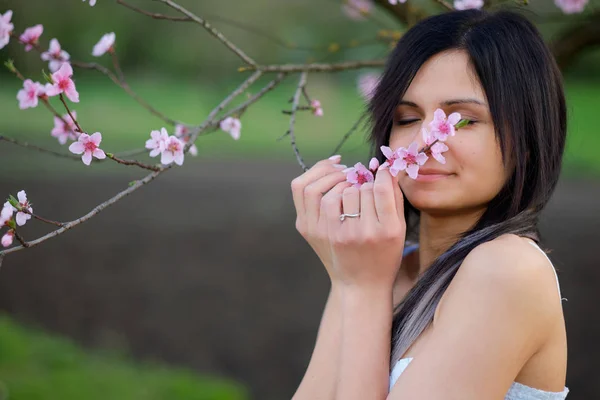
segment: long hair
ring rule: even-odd
[[[539,243],[538,218],[554,190],[559,177],[566,137],[566,108],[561,74],[553,57],[535,26],[524,17],[511,11],[488,12],[480,10],[466,10],[446,13],[424,19],[405,33],[388,59],[384,72],[368,106],[372,129],[369,136],[373,154],[383,163],[384,158],[379,146],[388,145],[394,110],[421,66],[434,55],[447,50],[462,50],[468,54],[471,68],[478,78],[486,95],[504,163],[511,168],[510,176],[476,224],[466,232],[462,232],[457,241],[428,267],[395,310],[392,328],[392,348],[391,367],[432,321],[435,309],[464,259],[476,246],[508,233],[530,238]],[[407,238],[417,234],[420,213],[405,197],[404,206],[407,225]]]

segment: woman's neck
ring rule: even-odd
[[[445,252],[457,241],[461,234],[473,227],[477,222],[486,209],[460,213],[454,213],[451,215],[431,215],[421,211],[419,235],[419,268],[418,275],[420,275],[429,268],[435,259]]]

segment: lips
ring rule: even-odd
[[[450,175],[452,174],[446,171],[434,169],[419,169],[418,174],[421,175]]]

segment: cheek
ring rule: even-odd
[[[505,168],[503,164],[500,148],[495,141],[475,141],[458,143],[453,147],[456,164],[459,168],[459,173],[467,189],[473,193],[479,193],[485,198],[490,200],[496,195],[503,185],[506,179]]]
[[[392,128],[389,141],[388,147],[394,150],[398,149],[399,147],[403,147],[408,148],[411,143],[416,140],[418,141],[420,137],[416,137],[416,133],[420,132],[420,124],[417,128],[417,124],[415,124],[416,129],[412,127],[410,128],[404,127],[400,128],[398,127]]]

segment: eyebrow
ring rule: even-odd
[[[440,106],[449,106],[457,104],[475,104],[483,106],[487,106],[486,103],[474,98],[460,98],[456,99],[452,99],[446,100],[440,103]],[[417,104],[411,101],[401,100],[398,105],[405,105],[416,108],[420,108]]]

